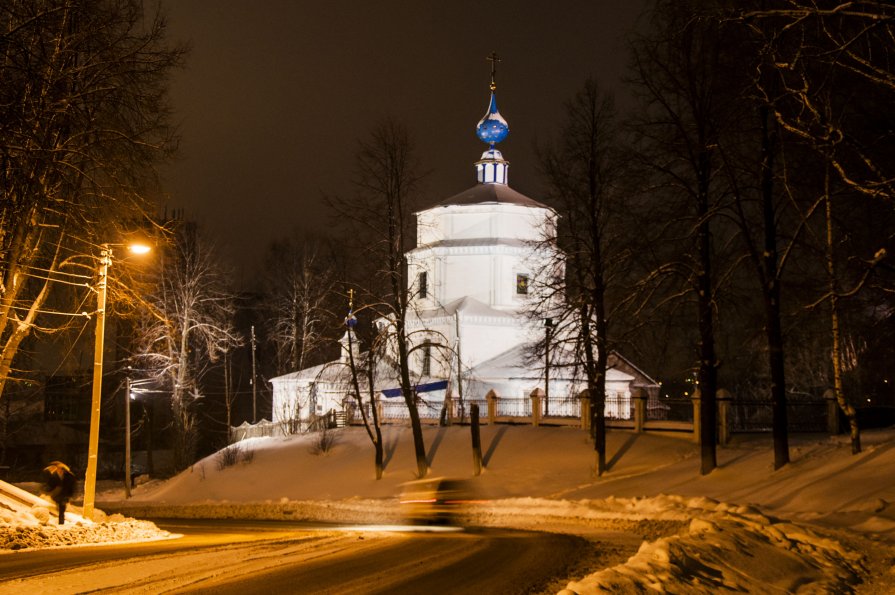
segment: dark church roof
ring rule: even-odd
[[[435,207],[461,205],[487,204],[491,203],[506,204],[512,204],[535,208],[550,208],[545,205],[514,190],[505,184],[486,183],[476,185],[435,205]]]

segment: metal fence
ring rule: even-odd
[[[762,432],[771,431],[773,424],[773,403],[769,400],[741,400],[735,399],[730,401],[729,423],[732,431],[737,432]],[[788,430],[795,432],[825,432],[828,426],[827,417],[828,406],[826,401],[818,400],[816,401],[788,401],[787,406],[787,412]]]
[[[645,413],[647,421],[662,421],[693,422],[694,418],[693,403],[692,399],[688,398],[677,398],[662,397],[648,400]]]
[[[548,404],[547,400],[542,400],[542,415],[551,417],[570,418],[580,418],[581,412],[580,399],[575,396],[568,397],[550,398]]]
[[[245,422],[239,426],[230,428],[230,435],[229,440],[231,443],[251,438],[277,436],[283,436],[287,434],[287,429],[283,424],[276,422],[271,422],[266,420],[262,420],[254,424],[250,424]]]
[[[254,437],[281,436],[315,429],[322,422],[332,427],[361,422],[360,410],[353,406],[346,411],[322,417],[310,423],[304,422],[296,426],[263,420],[255,424],[244,423],[238,427],[230,428],[232,442]],[[729,432],[770,432],[773,425],[773,403],[769,400],[752,400],[732,399],[718,405],[726,408],[727,427]],[[645,428],[650,430],[649,422],[672,422],[677,430],[686,430],[685,424],[694,424],[694,401],[690,398],[650,397],[645,404]],[[792,432],[826,432],[830,426],[827,416],[831,410],[826,400],[800,400],[787,402],[788,429]],[[540,398],[541,419],[550,418],[560,423],[581,419],[582,411],[581,399],[574,397],[556,397],[547,402]],[[495,421],[506,422],[532,420],[532,397],[508,398],[500,397],[493,400]],[[634,419],[635,400],[621,394],[606,397],[604,413],[607,421],[630,421]],[[478,405],[480,419],[488,420],[490,402],[486,399],[451,400],[450,420],[462,423],[468,422],[472,403]],[[409,421],[409,413],[404,399],[382,399],[380,403],[380,419],[385,423]],[[421,399],[418,403],[419,418],[429,424],[445,420],[447,416],[443,402]],[[370,418],[370,405],[365,403],[363,407]]]

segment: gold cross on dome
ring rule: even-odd
[[[493,52],[485,59],[491,62],[491,76],[490,87],[491,91],[496,90],[496,84],[495,80],[496,74],[496,64],[501,61],[496,52],[491,51]]]

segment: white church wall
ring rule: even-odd
[[[420,271],[427,271],[427,298],[416,298],[417,307],[424,309],[445,305],[464,297],[472,297],[490,306],[505,310],[518,310],[530,296],[516,293],[517,275],[524,274],[531,280],[530,291],[540,285],[534,282],[539,270],[535,260],[529,259],[525,251],[505,246],[491,246],[484,248],[446,251],[417,253],[409,260],[409,269],[414,280],[414,294],[418,296],[418,280]]]
[[[502,207],[493,214],[491,222],[492,237],[512,238],[524,241],[539,241],[543,239],[547,228],[547,210],[507,205]]]
[[[525,330],[516,326],[503,326],[479,324],[471,325],[461,326],[461,356],[464,368],[470,368],[499,355],[525,341]]]
[[[300,398],[301,388],[298,380],[278,378],[272,380],[273,389],[272,392],[272,420],[276,423],[282,423],[294,418],[296,412],[303,414],[305,420],[307,407],[302,405],[302,399]]]
[[[275,423],[283,423],[295,419],[305,422],[310,421],[313,417],[323,415],[332,410],[340,411],[344,408],[342,403],[345,396],[345,391],[341,383],[334,384],[330,382],[320,381],[312,381],[306,378],[281,378],[272,379],[272,418]]]
[[[437,215],[434,210],[428,210],[417,213],[417,223],[416,246],[422,246],[441,241],[445,238],[445,232],[443,226],[444,222],[442,218]]]
[[[471,253],[465,254],[453,254],[442,259],[438,268],[443,273],[437,284],[437,298],[441,304],[448,304],[457,299],[468,296],[487,304],[492,304],[492,271],[490,259]]]

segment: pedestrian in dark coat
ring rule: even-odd
[[[68,502],[74,494],[76,481],[74,476],[69,467],[60,461],[53,461],[43,470],[44,480],[44,491],[54,500],[57,505],[58,513],[58,523],[63,526],[64,522],[65,510]]]

